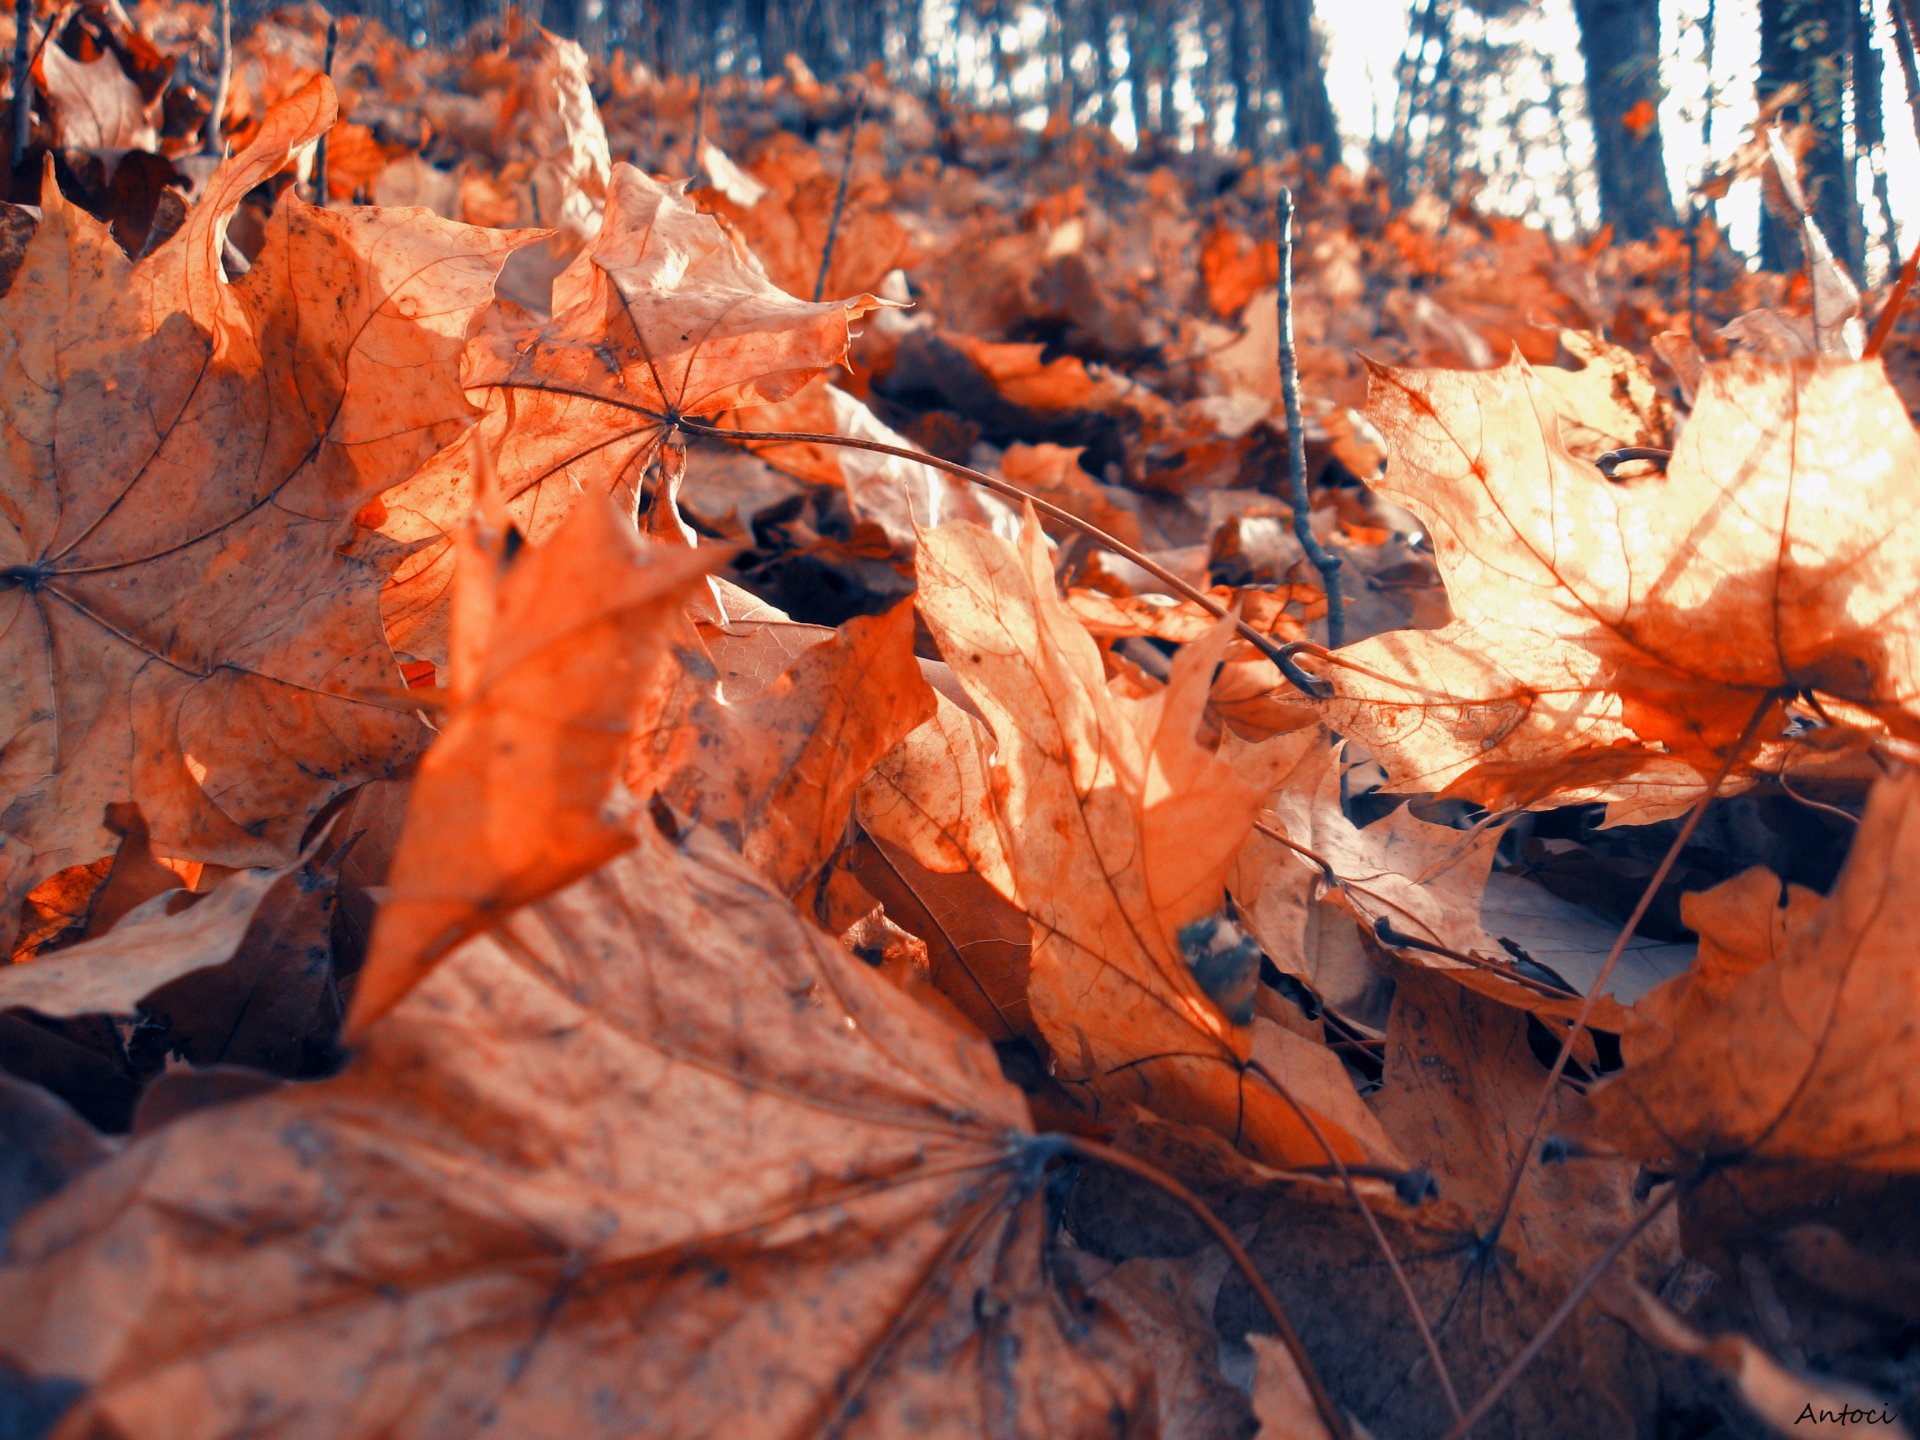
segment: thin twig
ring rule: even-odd
[[[1583,998],[1547,1076],[1509,1178],[1506,1190],[1486,1237],[1488,1243],[1496,1241],[1510,1213],[1566,1067],[1615,966],[1710,805],[1757,734],[1763,722],[1780,698],[1779,692],[1770,690],[1762,696],[1732,749],[1679,830],[1618,935]]]
[[[689,190],[697,190],[706,183],[706,177],[702,168],[701,156],[707,101],[707,81],[711,46],[705,58],[696,80],[696,89],[694,122],[691,139],[691,153],[689,163]]]
[[[13,58],[13,86],[11,167],[17,170],[23,162],[31,132],[31,110],[33,98],[31,67],[34,0],[16,0],[16,39]]]
[[[1279,1300],[1239,1241],[1201,1198],[1176,1179],[1147,1162],[1101,1142],[1065,1134],[1047,1137],[1066,1152],[1091,1162],[1107,1165],[1147,1182],[1180,1203],[1206,1227],[1241,1272],[1275,1326],[1278,1335],[1292,1357],[1316,1409],[1331,1435],[1338,1440],[1351,1440],[1352,1431],[1345,1416],[1320,1379],[1302,1341]]]
[[[1526,1369],[1531,1365],[1621,1254],[1677,1199],[1683,1187],[1675,1182],[1652,1204],[1600,1255],[1523,1348],[1449,1430],[1443,1440],[1464,1440],[1474,1425],[1485,1419]]]
[[[1299,652],[1321,653],[1321,647],[1303,642],[1277,644],[1211,596],[1184,580],[1163,565],[1095,525],[1003,479],[932,454],[855,437],[825,433],[728,430],[681,417],[672,422],[688,433],[737,444],[802,443],[862,450],[917,463],[971,482],[1017,503],[1030,504],[1038,512],[1097,543],[1154,576],[1177,595],[1196,604],[1217,618],[1231,620],[1239,634],[1279,668],[1285,678],[1310,699],[1320,700],[1331,698],[1331,684],[1305,671],[1294,658]]]
[[[850,182],[860,127],[863,121],[866,107],[866,91],[860,89],[853,118],[847,132],[846,151],[813,294],[814,303],[821,303],[826,288],[834,249]]]
[[[1308,1109],[1292,1096],[1285,1085],[1257,1060],[1250,1062],[1251,1071],[1261,1077],[1290,1109],[1327,1156],[1355,1209],[1360,1215],[1400,1291],[1435,1373],[1450,1413],[1458,1419],[1463,1411],[1450,1373],[1411,1281],[1379,1222],[1360,1193],[1351,1172]]]
[[[1920,243],[1917,243],[1905,262],[1876,321],[1871,337],[1863,352],[1865,358],[1871,358],[1880,354],[1888,340],[1920,272]]]
[[[329,169],[328,162],[330,131],[323,131],[317,142],[315,164],[316,203],[324,209],[329,200]],[[338,35],[338,18],[329,14],[323,61],[323,72],[331,82],[334,68]]]
[[[1279,362],[1288,434],[1288,481],[1294,532],[1304,552],[1319,572],[1328,607],[1327,628],[1329,648],[1338,649],[1344,644],[1344,619],[1339,573],[1342,559],[1323,548],[1312,533],[1307,485],[1304,432],[1300,401],[1293,307],[1294,200],[1290,188],[1282,185],[1277,206],[1279,233]]]
[[[230,84],[231,62],[231,0],[216,0],[215,23],[216,48],[214,86],[210,110],[205,127],[204,153],[218,156],[222,151],[222,122]]]

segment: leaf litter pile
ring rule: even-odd
[[[1815,244],[1812,280],[1687,265],[1682,239],[1580,248],[1430,197],[1393,213],[1373,180],[1203,154],[1127,155],[1101,135],[936,107],[870,77],[700,87],[517,25],[434,55],[348,21],[327,78],[318,12],[282,12],[235,44],[220,161],[200,154],[209,101],[172,67],[207,15],[66,8],[35,59],[30,204],[3,211],[0,671],[0,1431],[10,1436],[1430,1437],[1815,1434],[1920,1411],[1920,533],[1920,361]],[[1279,245],[1282,184],[1298,191],[1297,244]]]

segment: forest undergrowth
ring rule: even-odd
[[[1475,207],[1472,183],[1396,207],[1377,175],[1015,120],[856,76],[672,77],[511,20],[450,49],[411,51],[371,21],[287,9],[236,35],[217,86],[193,82],[212,11],[82,0],[0,36],[31,68],[0,246],[0,1178],[0,1433],[10,1437],[1157,1436],[1190,1440],[1908,1434],[1920,1403],[1920,509],[1920,370],[1904,277],[1863,296],[1805,212],[1791,128],[1759,129],[1723,172],[1759,175],[1806,245],[1796,273],[1751,271],[1705,216],[1647,241],[1567,240]]]

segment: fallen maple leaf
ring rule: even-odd
[[[1691,1326],[1645,1287],[1629,1282],[1612,1286],[1606,1298],[1615,1312],[1647,1340],[1712,1367],[1752,1413],[1762,1418],[1776,1434],[1823,1436],[1827,1440],[1846,1440],[1856,1423],[1870,1423],[1888,1440],[1911,1440],[1911,1433],[1894,1412],[1871,1392],[1822,1377],[1792,1372],[1746,1336],[1737,1333],[1708,1336]]]
[[[61,146],[78,149],[158,149],[158,133],[137,85],[123,69],[117,56],[107,51],[89,62],[76,61],[57,43],[47,43],[39,53],[36,76],[53,106],[55,138]]]
[[[226,962],[239,947],[254,914],[287,870],[254,868],[229,877],[198,901],[182,888],[163,892],[128,914],[108,933],[36,960],[0,967],[0,1009],[25,1008],[54,1017],[94,1013],[132,1015],[141,999],[171,981],[196,970]]]
[[[917,561],[920,613],[997,743],[991,760],[952,759],[954,782],[895,812],[902,823],[891,839],[932,853],[956,849],[1029,916],[1035,929],[1029,995],[1033,1016],[1064,1078],[1102,1100],[1141,1103],[1161,1114],[1213,1128],[1275,1164],[1327,1164],[1316,1125],[1346,1160],[1392,1164],[1396,1161],[1330,1050],[1273,1025],[1250,1026],[1238,1009],[1239,973],[1224,985],[1190,943],[1205,938],[1188,930],[1222,908],[1227,869],[1249,830],[1265,787],[1257,761],[1237,771],[1196,736],[1210,677],[1231,633],[1224,628],[1182,652],[1165,692],[1134,702],[1109,693],[1097,646],[1057,595],[1040,527],[1029,516],[1019,550],[977,526],[955,525],[922,534]],[[949,726],[949,744],[963,747],[968,732]]]
[[[850,322],[882,303],[870,297],[816,304],[798,300],[777,289],[710,216],[697,213],[679,186],[664,186],[625,164],[613,170],[604,225],[595,240],[553,283],[553,319],[528,336],[497,321],[476,334],[467,354],[465,380],[484,417],[472,433],[386,499],[388,535],[415,544],[449,533],[473,503],[476,457],[484,452],[498,470],[509,509],[522,532],[537,543],[565,516],[580,493],[611,495],[633,511],[649,466],[679,421],[782,399],[846,355]],[[430,546],[403,566],[388,594],[389,631],[396,648],[435,659],[452,554],[443,544]]]
[[[1375,369],[1373,414],[1394,455],[1379,491],[1409,507],[1429,527],[1456,619],[1442,631],[1381,635],[1347,647],[1325,673],[1337,696],[1325,709],[1329,724],[1361,740],[1387,769],[1393,789],[1437,790],[1499,808],[1608,800],[1611,820],[1645,822],[1681,813],[1696,801],[1769,694],[1801,690],[1839,699],[1906,737],[1920,734],[1920,512],[1903,478],[1920,465],[1920,438],[1878,363],[1732,361],[1710,368],[1664,475],[1614,484],[1567,451],[1546,389],[1520,359],[1487,373]],[[1780,752],[1762,744],[1736,769],[1735,787]]]
[[[986,1048],[922,1009],[825,937],[706,831],[672,841],[649,825],[640,847],[467,943],[375,1028],[345,1074],[184,1116],[82,1176],[19,1226],[0,1286],[0,1352],[47,1401],[56,1437],[118,1430],[163,1440],[273,1432],[316,1439],[459,1434],[652,1435],[1105,1437],[1152,1433],[1149,1363],[1107,1311],[1086,1304],[1045,1266],[1046,1202],[1024,1102]]]
[[[752,647],[711,628],[705,654],[693,646],[678,646],[674,673],[649,702],[629,759],[626,781],[638,793],[655,792],[715,829],[788,893],[797,893],[843,843],[858,788],[872,765],[933,713],[934,701],[913,654],[914,610],[904,603],[882,616],[856,618],[807,648],[771,678],[741,673],[730,665],[729,650]]]
[[[456,636],[458,706],[421,763],[348,1020],[351,1034],[383,1014],[457,943],[490,924],[493,918],[590,872],[634,843],[629,801],[618,781],[641,697],[666,649],[671,620],[722,551],[648,549],[607,499],[590,496],[546,542],[519,556],[494,594],[456,608],[486,632],[483,651]],[[493,558],[476,545],[467,549],[456,584]]]
[[[1771,1173],[1786,1159],[1879,1173],[1920,1170],[1920,1048],[1911,1000],[1920,986],[1920,956],[1912,940],[1920,924],[1920,899],[1910,881],[1920,870],[1920,772],[1883,780],[1872,795],[1842,876],[1816,916],[1806,920],[1784,911],[1781,920],[1796,921],[1778,951],[1716,960],[1712,990],[1677,1007],[1673,1018],[1686,1024],[1663,1051],[1636,1062],[1601,1086],[1593,1096],[1595,1125],[1610,1142],[1677,1175],[1701,1159],[1753,1161]],[[1779,1176],[1762,1183],[1785,1189]]]
[[[334,96],[322,78],[271,114],[252,146],[220,167],[181,231],[142,262],[129,264],[104,228],[46,188],[43,219],[0,314],[5,521],[0,523],[0,735],[4,735],[0,932],[11,936],[21,897],[46,875],[114,848],[100,820],[110,802],[137,801],[161,853],[237,866],[286,863],[311,819],[333,795],[408,758],[426,734],[413,716],[365,699],[398,679],[379,626],[377,596],[387,559],[352,522],[359,507],[459,433],[471,413],[457,382],[464,337],[514,239],[402,211],[313,209],[283,196],[256,264],[236,281],[222,270],[223,234],[239,200],[333,120]]]

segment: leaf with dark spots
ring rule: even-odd
[[[1057,1440],[1151,1434],[1147,1362],[1112,1317],[1045,1266],[1046,1225],[1026,1107],[984,1046],[931,1015],[803,921],[788,902],[704,831],[676,844],[649,828],[638,849],[466,943],[375,1027],[344,1074],[180,1117],[81,1178],[23,1223],[0,1287],[0,1357],[32,1380],[73,1379],[84,1387],[60,1434],[130,1428],[153,1440],[259,1432],[332,1440],[474,1432],[657,1435],[1016,1437]]]

